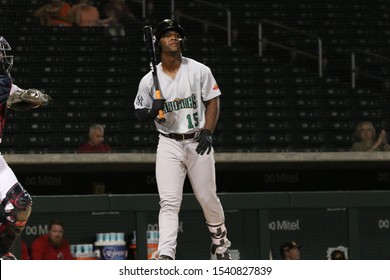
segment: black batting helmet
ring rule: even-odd
[[[182,38],[181,44],[181,48],[183,52],[186,48],[186,39],[185,35],[184,30],[176,21],[170,19],[166,19],[157,24],[157,25],[154,31],[154,34],[156,41],[157,48],[160,50],[161,48],[159,41],[164,34],[170,31],[174,31],[180,34]]]

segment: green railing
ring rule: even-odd
[[[301,216],[305,214],[311,215],[324,208],[329,210],[325,216],[315,216],[315,220],[323,220],[324,228],[317,227],[319,235],[324,230],[337,224],[334,220],[328,226],[325,222],[329,220],[328,214],[343,208],[342,215],[346,216],[341,223],[346,229],[350,259],[361,259],[367,257],[360,253],[361,249],[366,249],[367,244],[362,244],[359,232],[362,228],[360,215],[363,210],[365,218],[375,208],[390,214],[390,191],[363,191],[345,192],[294,192],[272,193],[224,193],[219,195],[227,216],[230,238],[235,240],[244,239],[248,233],[244,228],[249,228],[252,241],[256,249],[249,258],[254,259],[269,259],[273,250],[275,259],[275,240],[271,240],[275,234],[271,227],[272,223],[279,223],[282,230],[293,231],[282,233],[294,238],[294,228],[289,229],[283,221],[289,218],[284,218],[296,212],[298,219],[305,220]],[[124,213],[130,218],[135,220],[135,226],[137,234],[137,259],[147,259],[147,242],[145,233],[148,228],[148,217],[150,223],[150,215],[157,217],[159,206],[159,199],[157,194],[138,195],[105,195],[63,196],[34,196],[33,217],[41,223],[46,222],[44,217],[60,214],[70,216],[66,224],[77,223],[83,225],[82,221],[76,220],[84,213]],[[193,194],[184,194],[181,213],[187,212],[198,213],[201,209]],[[306,232],[311,223],[306,222],[297,227],[305,237],[305,250],[310,251],[310,240],[316,237]],[[379,215],[379,227],[380,233],[388,234],[388,227],[389,217]],[[251,215],[243,215],[243,219],[252,218],[247,222],[230,218],[230,214],[247,212]],[[236,229],[242,227],[244,236],[239,236]],[[184,230],[185,234],[190,235],[194,233]],[[274,212],[278,212],[276,222]],[[319,254],[319,258],[323,258],[325,254]],[[81,225],[80,232],[85,229]],[[182,244],[180,250],[185,250]],[[280,217],[281,209],[284,214]],[[369,220],[376,218],[369,216]],[[340,215],[336,214],[332,219]],[[327,237],[325,234],[324,243]]]

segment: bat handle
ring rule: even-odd
[[[159,122],[164,122],[165,120],[165,118],[163,110],[159,110],[158,118]],[[157,99],[161,99],[161,97],[160,90],[156,90],[156,95]]]

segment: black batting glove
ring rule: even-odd
[[[167,100],[165,99],[154,99],[153,102],[152,108],[148,111],[148,115],[153,119],[156,118],[159,112],[159,110],[164,110],[164,102]]]
[[[212,133],[210,130],[206,129],[205,129],[203,130],[202,130],[198,137],[195,140],[199,142],[199,143],[196,148],[196,152],[201,155],[205,155],[204,154],[207,150],[207,154],[211,154],[210,153],[212,149]]]

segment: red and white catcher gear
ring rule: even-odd
[[[32,200],[30,194],[19,184],[21,183],[17,183],[7,192],[6,196],[1,203],[5,210],[0,227],[0,257],[2,257],[7,254],[8,254],[14,242],[20,235],[24,229],[30,215],[31,211]]]

